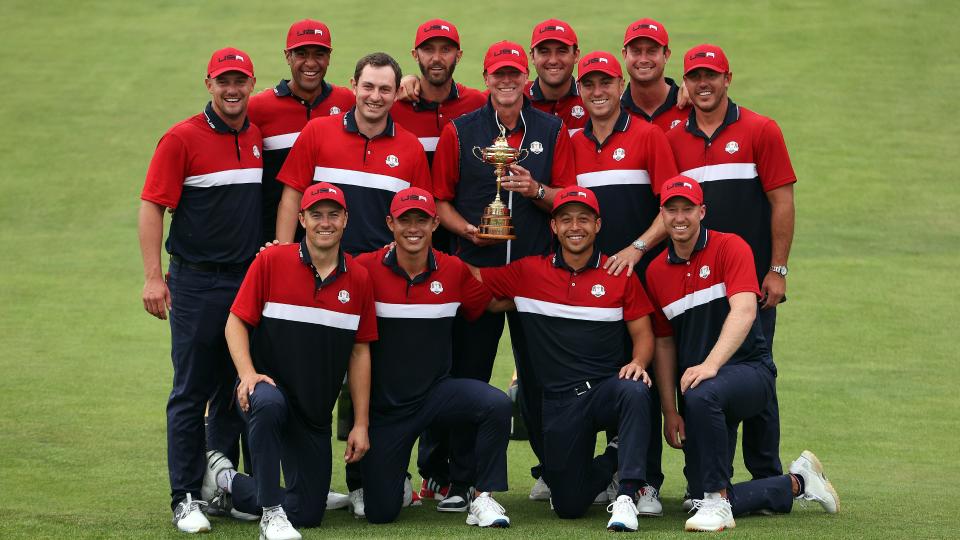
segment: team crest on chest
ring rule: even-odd
[[[709,266],[705,265],[704,265],[699,269],[699,274],[700,278],[705,279],[710,276],[710,270]]]
[[[732,154],[736,153],[739,149],[739,147],[738,143],[734,141],[731,141],[726,144],[725,149],[726,153]]]
[[[534,141],[530,144],[529,148],[530,152],[534,153],[535,154],[539,154],[543,152],[543,145],[538,141]]]
[[[670,129],[672,129],[678,125],[679,125],[681,121],[679,120],[673,120],[670,125]]]
[[[391,154],[386,157],[385,163],[390,167],[393,168],[398,166],[400,162],[396,155]]]
[[[577,105],[571,108],[571,115],[576,118],[578,118],[578,119],[583,117],[585,113],[584,108],[581,106]]]
[[[616,148],[612,155],[612,158],[617,161],[620,161],[624,159],[626,155],[625,149],[621,147],[617,147],[619,148]]]
[[[591,294],[597,298],[602,297],[605,293],[605,287],[600,284],[595,284],[591,289]]]
[[[333,116],[334,115],[340,114],[341,111],[339,107],[335,106],[332,106],[329,110],[329,115]]]
[[[257,145],[253,145],[253,149],[252,149],[254,157],[258,159],[262,156],[259,149]]]
[[[337,297],[340,302],[344,304],[348,303],[350,300],[350,295],[348,291],[346,290],[340,290]]]
[[[435,294],[439,295],[443,292],[443,288],[442,284],[438,281],[433,281],[430,285],[430,291]]]

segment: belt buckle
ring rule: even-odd
[[[582,385],[580,385],[574,388],[576,396],[580,396],[586,393],[590,388],[591,390],[591,385],[589,381],[587,381]]]

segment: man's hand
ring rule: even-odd
[[[677,109],[684,109],[692,104],[692,102],[690,98],[685,85],[681,82],[678,93],[677,98]]]
[[[258,251],[257,255],[267,249],[274,246],[281,245],[281,241],[274,239],[276,240],[266,242]]]
[[[505,190],[515,192],[527,198],[532,198],[536,196],[540,187],[540,183],[533,178],[528,170],[515,163],[509,166],[510,176],[503,179],[501,185]]]
[[[249,412],[249,396],[253,394],[256,385],[261,382],[269,384],[275,387],[276,385],[272,378],[263,374],[254,372],[241,378],[237,388],[237,399],[240,409],[244,412]]]
[[[163,320],[167,320],[167,310],[172,308],[172,302],[169,290],[163,278],[158,277],[149,279],[145,283],[142,294],[144,309],[149,313],[159,319]]]
[[[480,238],[478,235],[480,231],[479,231],[478,227],[468,223],[460,233],[460,236],[465,238],[476,245],[481,247],[486,246],[493,245],[505,242],[505,240],[497,239]]]
[[[397,96],[397,100],[411,102],[418,101],[420,96],[420,82],[419,77],[412,75],[406,75],[401,80],[399,90]]]
[[[630,362],[621,368],[619,375],[619,379],[630,379],[636,381],[641,380],[649,387],[651,387],[652,383],[648,373],[646,371],[641,365],[635,362]]]
[[[632,246],[628,246],[617,253],[609,257],[604,265],[604,269],[608,270],[608,274],[619,276],[624,269],[626,269],[626,276],[629,277],[633,275],[633,268],[639,263],[644,253]]]
[[[712,378],[716,376],[718,369],[704,363],[687,369],[681,378],[680,385],[681,394],[685,394],[688,389],[697,387],[699,383]]]
[[[344,457],[346,463],[355,463],[361,460],[370,447],[368,432],[366,427],[355,425],[348,436]]]
[[[664,413],[664,423],[663,427],[665,439],[668,445],[676,449],[682,449],[685,438],[685,424],[683,419],[675,410],[673,413]]]
[[[778,273],[770,271],[765,277],[761,286],[761,309],[767,309],[775,307],[781,302],[785,295],[786,285],[786,279]]]

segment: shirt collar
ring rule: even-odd
[[[688,259],[684,259],[677,255],[672,241],[668,240],[667,251],[667,259],[669,263],[676,264],[686,263]],[[708,239],[708,229],[701,226],[700,234],[695,244],[693,253],[703,250],[706,247]]]
[[[344,128],[346,131],[367,137],[360,132],[355,116],[355,111],[356,107],[354,105],[348,112],[344,114],[343,122]],[[395,135],[395,126],[391,116],[388,112],[386,126],[382,132],[370,138],[375,138],[383,136],[389,136],[391,137]]]
[[[523,103],[517,124],[513,129],[507,129],[506,133],[508,136],[514,133],[525,129],[525,113],[529,114],[529,112],[532,108],[532,102],[524,95]],[[487,97],[487,105],[484,106],[486,110],[483,114],[487,117],[489,125],[495,133],[499,134],[500,126],[498,115],[492,104],[491,97]]]
[[[244,123],[240,130],[235,130],[229,126],[217,115],[212,106],[212,102],[208,102],[203,112],[209,127],[219,133],[237,133],[246,131],[250,125],[248,116],[244,118]]]
[[[407,280],[411,284],[416,284],[421,283],[428,279],[432,272],[438,269],[438,264],[432,249],[428,250],[427,261],[427,267],[426,271],[416,276],[412,279],[408,276],[407,272],[399,266],[398,259],[396,252],[396,247],[393,247],[383,256],[382,263],[393,271],[393,272]]]
[[[621,107],[620,112],[613,129],[613,133],[620,132],[625,132],[629,127],[631,114]],[[583,131],[584,135],[590,140],[594,142],[598,150],[612,138],[608,137],[603,143],[598,142],[593,133],[593,124],[592,119],[588,119]]]
[[[347,272],[346,258],[341,247],[338,251],[338,264],[334,271],[324,279],[320,275],[313,263],[308,250],[306,242],[306,238],[301,240],[299,247],[300,262],[309,268],[313,274],[315,282],[315,289],[319,290],[333,282],[342,274]]]
[[[413,110],[436,110],[439,106],[441,102],[435,102],[423,99],[412,102]],[[442,102],[454,101],[459,99],[459,90],[456,82],[452,81],[450,94]]]
[[[664,80],[670,87],[668,94],[664,102],[656,109],[652,115],[649,115],[637,106],[633,100],[630,91],[629,82],[621,98],[621,105],[631,112],[640,116],[651,123],[655,118],[676,106],[679,92],[679,87],[672,78],[665,78]]]
[[[529,90],[529,96],[533,102],[548,101],[552,101],[545,98],[539,83],[539,76],[532,83]],[[571,84],[570,89],[564,97],[579,96],[576,82],[571,76]]]
[[[275,95],[279,97],[291,97],[298,100],[302,104],[310,109],[314,108],[327,98],[332,91],[332,86],[324,80],[321,83],[322,90],[312,104],[308,104],[301,98],[292,92],[289,86],[289,80],[281,79],[274,89]]]
[[[590,268],[600,268],[602,254],[600,250],[594,245],[592,254],[586,265],[582,268],[578,269],[573,269],[567,264],[562,255],[562,249],[558,241],[557,247],[551,262],[554,267],[564,269],[572,273],[576,272],[580,272]]]
[[[739,120],[740,114],[739,106],[734,103],[732,99],[728,98],[728,104],[724,119],[721,124],[713,134],[709,137],[698,127],[696,120],[696,109],[692,106],[685,129],[695,136],[711,141],[716,138],[725,128]]]

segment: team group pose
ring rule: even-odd
[[[436,18],[411,29],[418,74],[405,76],[394,57],[377,51],[358,60],[348,87],[325,80],[333,51],[330,27],[311,18],[292,23],[282,50],[291,77],[256,95],[253,62],[245,51],[227,47],[211,54],[204,82],[211,97],[202,112],[169,128],[157,145],[141,194],[138,228],[144,270],[143,309],[170,324],[173,383],[167,406],[167,448],[173,525],[185,533],[209,531],[210,516],[259,522],[261,540],[299,540],[301,528],[321,526],[326,511],[344,507],[372,524],[402,521],[404,509],[433,499],[439,512],[462,513],[468,526],[511,527],[511,517],[495,496],[508,491],[507,452],[513,404],[504,392],[489,385],[501,333],[509,325],[519,406],[535,461],[530,499],[548,501],[559,519],[581,518],[592,504],[607,504],[607,531],[636,532],[642,520],[665,515],[660,495],[665,474],[683,474],[687,531],[722,531],[746,514],[790,512],[795,498],[817,502],[827,513],[839,512],[840,500],[816,455],[806,449],[783,471],[773,346],[777,306],[786,300],[786,280],[795,219],[793,167],[777,122],[743,107],[728,96],[734,74],[722,48],[704,43],[683,53],[680,83],[663,75],[672,52],[666,27],[646,17],[627,24],[620,53],[580,51],[577,32],[564,20],[549,19],[534,25],[529,46],[504,39],[489,46],[483,58],[483,89],[471,89],[452,78],[464,52],[456,24]],[[332,412],[342,393],[351,419],[344,457],[348,496],[332,488]],[[512,215],[513,239],[493,239],[479,225],[497,191]],[[521,154],[497,185],[493,166],[474,154],[500,137]],[[684,453],[684,470],[664,473],[661,463],[663,441]],[[732,483],[740,425],[744,465],[752,480]],[[160,267],[166,213],[172,216],[165,243],[170,268]],[[407,469],[417,441],[418,489]],[[593,455],[600,431],[607,438],[603,453]]]

